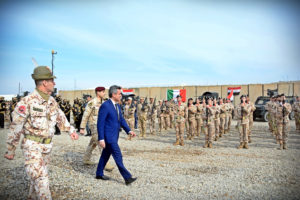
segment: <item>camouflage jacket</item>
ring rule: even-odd
[[[89,125],[96,125],[97,123],[98,118],[98,114],[100,107],[101,106],[103,102],[96,97],[89,101],[85,109],[80,126],[80,128],[84,129],[86,128],[86,124],[89,123]]]
[[[220,118],[225,118],[227,115],[228,111],[226,110],[229,110],[228,105],[223,103],[224,104],[221,104],[219,105],[220,109]]]
[[[289,122],[289,115],[292,110],[292,108],[290,104],[288,103],[286,103],[283,105],[279,103],[277,103],[276,106],[276,122],[280,124],[285,124]]]
[[[249,119],[251,110],[251,106],[249,104],[245,104],[244,108],[243,106],[242,108],[242,104],[240,104],[236,107],[235,111],[235,115],[237,119],[238,119],[240,124],[245,124],[249,123]]]
[[[195,119],[197,111],[197,107],[194,105],[190,105],[188,108],[188,119],[190,120]]]
[[[256,109],[256,108],[254,104],[255,103],[252,103],[251,101],[248,103],[251,109],[250,112],[250,119],[253,119],[253,114]]]
[[[181,105],[176,104],[174,107],[175,117],[175,121],[178,122],[185,122],[186,119],[188,115],[188,109],[186,104],[184,103],[179,104]]]
[[[16,106],[16,107],[12,114],[13,120],[10,127],[10,131],[7,138],[7,147],[9,154],[14,154],[17,145],[18,145],[21,135],[21,134],[37,136],[44,138],[52,138],[55,132],[55,125],[57,125],[61,131],[68,131],[70,134],[76,131],[69,123],[64,114],[53,97],[50,96],[49,100],[47,101],[42,98],[36,89],[34,92],[23,98],[21,100]]]
[[[152,104],[148,104],[148,116],[151,117],[157,116],[157,106],[156,104],[154,109],[153,106],[153,102]],[[152,113],[152,109],[153,107],[153,111]]]
[[[210,123],[214,123],[215,118],[216,110],[213,106],[209,107],[203,106],[203,111],[202,116],[203,124],[206,126],[212,124]]]

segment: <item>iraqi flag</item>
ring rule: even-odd
[[[133,91],[133,89],[123,89],[122,92],[123,95],[129,95],[134,94]]]
[[[168,89],[167,92],[167,99],[168,101],[172,99],[176,99],[177,95],[180,95],[182,97],[182,101],[185,102],[186,100],[186,89],[174,90]]]
[[[240,93],[241,87],[229,87],[228,90],[228,95],[227,99],[231,99],[229,100],[233,101],[233,96],[235,95],[239,95]]]

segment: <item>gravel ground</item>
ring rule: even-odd
[[[158,136],[150,136],[145,139],[134,139],[130,141],[125,140],[126,135],[121,132],[119,142],[123,155],[124,164],[131,173],[139,179],[131,185],[126,186],[118,170],[104,173],[113,179],[108,181],[96,180],[95,175],[97,165],[88,166],[82,165],[82,158],[90,137],[80,137],[78,141],[72,142],[67,134],[55,136],[51,162],[49,166],[50,186],[53,199],[300,199],[300,193],[300,133],[296,133],[294,121],[292,121],[288,145],[289,149],[280,151],[269,131],[265,122],[255,122],[253,132],[253,142],[249,145],[250,149],[236,149],[239,143],[238,132],[232,127],[231,133],[227,134],[214,144],[213,149],[203,149],[204,135],[192,141],[187,141],[184,147],[171,145],[175,140],[175,131],[164,132]],[[26,199],[29,188],[29,183],[23,166],[24,162],[21,149],[17,149],[15,159],[11,161],[6,160],[3,156],[6,150],[5,142],[7,135],[8,129],[0,129],[0,160],[1,164],[0,171],[0,199]],[[92,159],[97,163],[100,155],[99,151],[94,151]]]

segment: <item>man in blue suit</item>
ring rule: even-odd
[[[127,185],[135,181],[138,178],[133,178],[129,171],[125,167],[123,164],[122,155],[121,151],[118,144],[120,126],[124,129],[126,133],[131,135],[133,137],[137,136],[128,126],[122,114],[120,105],[119,104],[121,97],[121,87],[114,85],[109,88],[109,97],[110,99],[103,103],[99,110],[97,126],[98,132],[98,140],[99,144],[103,149],[99,162],[96,173],[96,179],[109,180],[109,177],[105,176],[103,172],[104,168],[106,164],[109,159],[110,155],[112,155],[120,172],[124,179],[126,184]]]

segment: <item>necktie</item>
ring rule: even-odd
[[[115,104],[116,112],[117,110],[118,119],[119,121],[119,114],[117,104]]]

